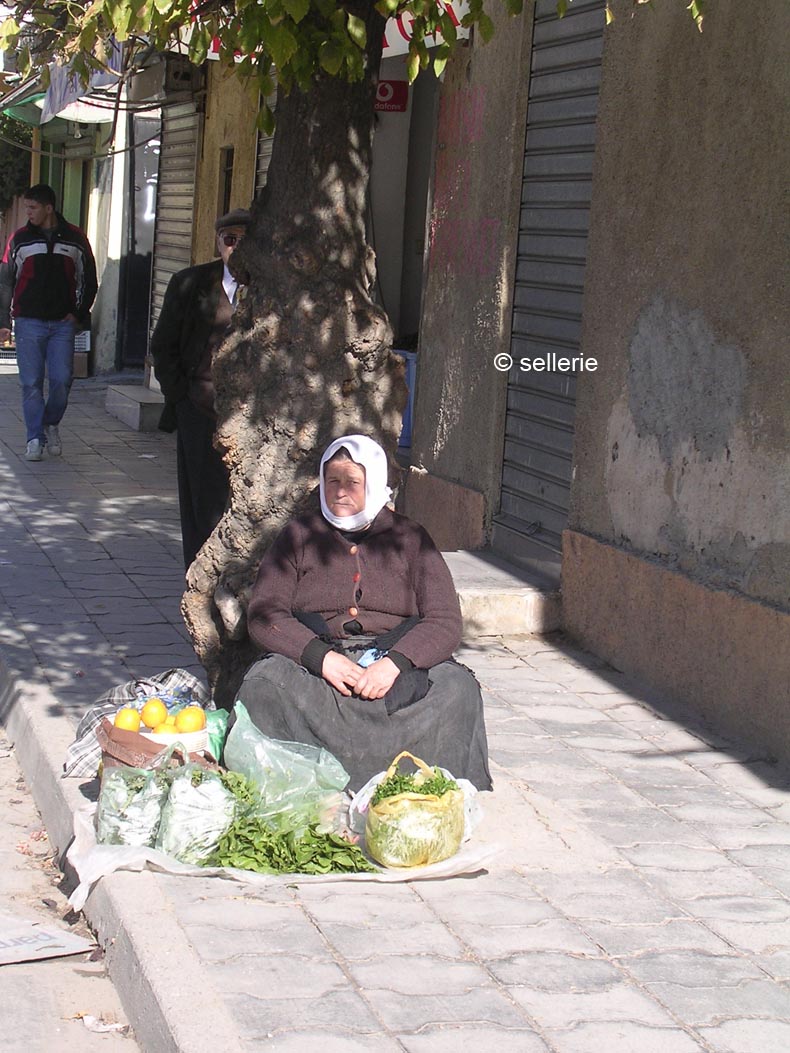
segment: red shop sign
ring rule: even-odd
[[[405,112],[408,105],[408,81],[394,80],[379,80],[374,108],[376,111],[397,112]]]

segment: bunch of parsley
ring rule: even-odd
[[[412,793],[426,796],[431,795],[439,797],[451,790],[458,790],[459,786],[455,781],[446,777],[438,767],[434,767],[432,776],[428,777],[422,772],[405,774],[397,771],[378,785],[371,801],[371,805],[375,806],[383,799],[405,793]]]

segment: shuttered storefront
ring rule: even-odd
[[[193,101],[163,107],[161,143],[157,188],[149,332],[153,329],[158,318],[167,286],[172,275],[191,264],[192,239],[199,129],[199,116]]]
[[[271,160],[274,137],[274,133],[267,135],[259,130],[257,136],[255,178],[255,184],[252,197],[256,197],[266,184],[269,166]],[[269,107],[276,115],[277,103],[277,97],[276,92],[267,99]]]
[[[513,561],[556,577],[559,572],[562,532],[568,520],[577,376],[555,372],[523,372],[517,367],[521,358],[545,357],[550,353],[569,358],[579,354],[583,287],[604,24],[604,0],[574,0],[563,20],[556,17],[556,0],[537,0],[533,35],[523,183],[518,246],[511,351],[515,364],[509,376],[500,510],[494,520],[493,548]]]
[[[268,170],[271,159],[274,135],[266,135],[259,131],[258,135],[256,161],[255,180],[254,196],[257,196],[266,183]]]

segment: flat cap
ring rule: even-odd
[[[247,227],[251,222],[251,214],[248,209],[237,208],[218,218],[215,222],[215,231],[219,231],[226,228],[237,226]]]

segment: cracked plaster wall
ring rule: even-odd
[[[749,596],[790,609],[790,389],[788,363],[790,323],[787,281],[790,77],[780,41],[787,39],[787,5],[777,0],[759,9],[726,0],[710,11],[701,37],[667,4],[651,18],[620,18],[606,33],[584,309],[583,354],[599,359],[599,371],[580,380],[570,528],[652,557],[710,585],[731,587]]]

